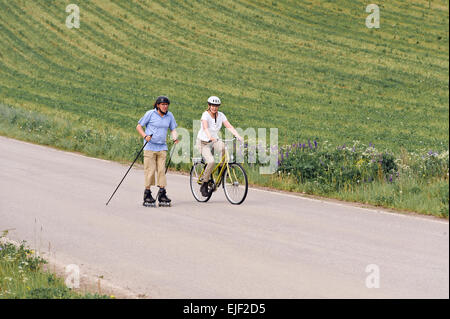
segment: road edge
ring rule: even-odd
[[[147,296],[139,295],[126,288],[120,287],[103,278],[98,277],[86,274],[80,274],[80,279],[79,288],[72,289],[74,292],[79,293],[89,292],[89,293],[109,296],[113,299],[141,299]],[[50,255],[44,252],[40,252],[34,248],[33,250],[36,257],[40,257],[46,260],[48,262],[43,267],[42,271],[48,271],[60,278],[65,279],[66,275],[66,265]],[[20,243],[7,237],[2,237],[1,240],[5,243],[9,243],[19,247]]]

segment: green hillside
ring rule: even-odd
[[[236,127],[279,127],[280,143],[291,143],[309,139],[326,140],[336,145],[358,140],[398,152],[402,147],[411,152],[421,149],[448,150],[449,106],[449,1],[426,1],[376,1],[381,11],[381,29],[368,29],[365,25],[367,1],[342,0],[278,1],[228,1],[62,0],[0,0],[0,111],[3,115],[0,125],[0,134],[35,140],[18,129],[28,126],[19,120],[22,115],[41,119],[41,128],[27,128],[39,137],[38,142],[85,151],[88,147],[70,136],[71,129],[127,139],[124,148],[139,140],[135,131],[136,122],[152,104],[156,96],[166,93],[172,100],[171,108],[180,126],[192,129],[192,119],[199,119],[209,95],[218,95],[223,101],[222,110]],[[75,2],[80,8],[82,26],[78,29],[67,29],[65,6]],[[69,126],[65,133],[55,132]],[[58,136],[66,137],[62,144]]]

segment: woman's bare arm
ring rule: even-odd
[[[226,128],[230,130],[235,137],[241,141],[244,139],[242,138],[231,124],[229,121],[224,121],[223,123]]]
[[[212,138],[212,137],[210,133],[208,128],[208,124],[207,120],[203,120],[201,121],[202,123],[202,127],[206,134],[209,140],[215,140],[215,138]]]

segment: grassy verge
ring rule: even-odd
[[[258,184],[262,184],[266,186],[349,201],[363,203],[400,210],[405,210],[447,218],[449,214],[449,150],[440,152],[422,150],[416,153],[409,153],[404,151],[400,154],[394,154],[388,151],[379,151],[372,145],[367,146],[356,141],[350,146],[333,146],[327,143],[320,144],[308,142],[309,143],[297,143],[279,148],[278,168],[277,175],[269,177],[259,174],[254,170],[250,169],[251,180]]]
[[[326,197],[351,202],[366,204],[380,207],[393,209],[399,211],[412,212],[449,219],[449,183],[448,179],[442,178],[436,178],[428,181],[424,181],[418,178],[412,177],[407,177],[398,179],[393,182],[377,181],[362,185],[352,185],[337,191],[324,191],[319,184],[313,181],[302,183],[298,183],[295,177],[282,174],[271,176],[259,175],[258,171],[254,169],[247,170],[255,186],[263,186],[291,192],[295,192]]]
[[[42,270],[46,262],[45,260],[35,255],[34,251],[27,248],[24,241],[18,246],[3,240],[6,233],[5,231],[0,237],[0,299],[109,299],[110,297],[103,295],[87,293],[80,293],[68,288],[65,284],[63,280],[51,272]]]
[[[123,161],[128,161],[133,159],[133,155],[139,150],[140,146],[136,135],[127,134],[120,130],[114,130],[106,128],[97,128],[93,129],[94,125],[77,121],[60,116],[50,115],[33,111],[28,111],[21,108],[8,106],[0,103],[0,134],[22,140],[56,147],[60,149],[79,152],[83,153],[89,156],[112,160]]]

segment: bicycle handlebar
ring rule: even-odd
[[[216,141],[221,140],[219,141],[226,142],[230,142],[236,140],[236,137],[231,138],[233,139],[227,139],[229,140],[223,139],[216,139]],[[208,143],[211,143],[212,141],[213,140],[209,140]]]
[[[215,141],[221,140],[219,141],[226,142],[230,142],[237,141],[237,139],[238,138],[234,137],[231,139],[218,139]],[[243,141],[241,142],[244,146],[244,148],[247,148],[248,146],[249,145],[245,142]],[[208,140],[208,143],[212,143],[211,139],[209,142]]]

